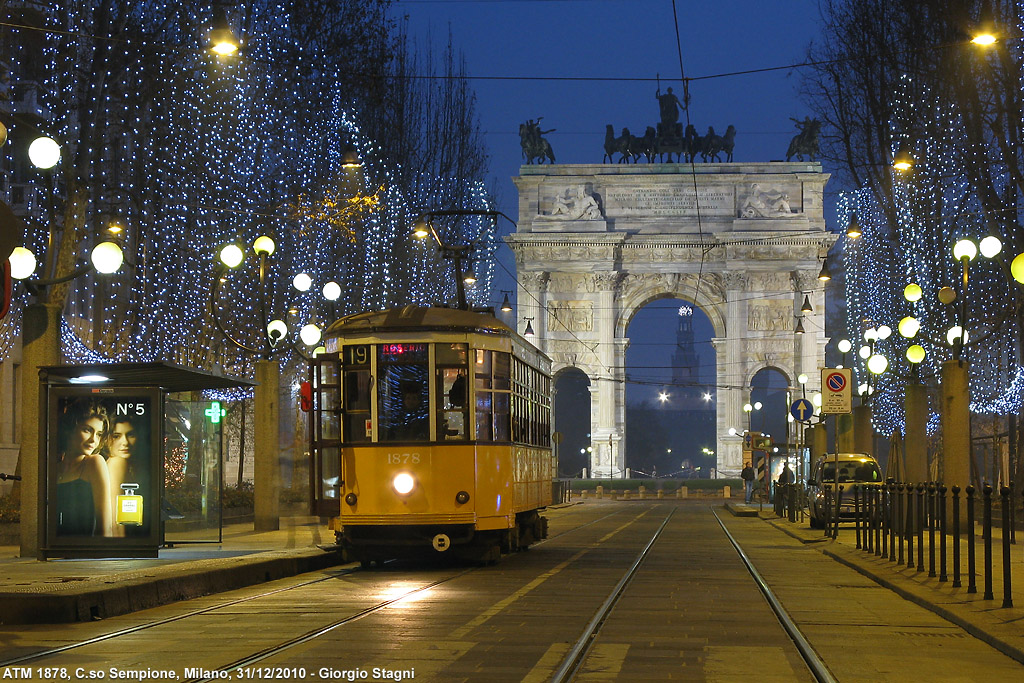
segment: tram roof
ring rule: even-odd
[[[353,314],[339,319],[327,329],[326,336],[357,333],[404,332],[414,329],[437,331],[467,331],[505,336],[515,336],[515,332],[491,314],[450,308],[406,306],[391,309]]]

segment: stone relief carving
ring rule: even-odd
[[[619,299],[628,300],[644,292],[649,292],[658,294],[671,293],[681,294],[696,291],[704,294],[709,299],[722,302],[725,298],[725,292],[723,288],[723,278],[717,274],[706,274],[699,276],[695,273],[630,273],[624,275],[619,290]]]
[[[800,260],[817,258],[818,249],[816,245],[770,244],[760,244],[756,245],[730,245],[729,250],[729,259],[736,259],[765,261],[780,260]]]
[[[780,218],[791,217],[797,213],[791,207],[788,193],[777,188],[771,189],[763,189],[759,183],[752,183],[747,194],[741,196],[738,200],[738,216],[745,219],[756,218]]]
[[[788,273],[774,271],[772,272],[753,272],[749,274],[748,285],[750,291],[770,292],[791,291],[790,277]]]
[[[778,354],[791,353],[793,349],[793,342],[787,339],[748,339],[745,343],[745,348],[748,353],[753,354],[768,354],[766,353]]]
[[[584,300],[555,300],[547,303],[548,321],[547,329],[552,332],[588,332],[593,331],[593,302]]]
[[[551,292],[562,292],[571,293],[587,291],[592,293],[596,291],[595,278],[593,274],[587,273],[556,273],[551,275],[548,290]]]
[[[758,302],[752,302],[748,308],[748,330],[753,331],[793,331],[794,323],[793,304],[792,300],[765,299]]]
[[[547,345],[546,352],[555,360],[570,365],[578,366],[583,365],[596,366],[600,364],[596,353],[585,345],[575,341],[563,340],[550,340]]]
[[[722,274],[724,285],[727,290],[746,290],[747,287],[748,277],[746,273],[727,271]]]
[[[528,271],[519,273],[519,279],[524,288],[535,291],[542,289],[549,279],[549,273],[546,271]]]
[[[596,288],[600,290],[613,290],[617,288],[622,280],[624,274],[617,272],[599,272],[594,274],[594,280]]]
[[[517,263],[529,263],[557,261],[593,261],[606,262],[616,259],[616,245],[591,245],[563,244],[533,244],[524,246],[520,254],[517,254]]]
[[[817,279],[817,272],[807,271],[792,271],[791,276],[794,291],[805,291],[819,288],[819,282]]]
[[[550,214],[540,216],[546,218],[560,220],[597,220],[602,218],[601,209],[594,195],[587,193],[585,185],[580,184],[574,187],[567,187],[556,193],[553,199],[553,207]]]
[[[653,245],[649,247],[645,244],[643,248],[622,248],[622,257],[624,262],[639,263],[684,262],[700,261],[704,255],[705,251],[702,247],[696,246]]]

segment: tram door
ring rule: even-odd
[[[342,396],[340,355],[336,353],[322,353],[311,360],[310,370],[311,396],[312,401],[309,426],[311,465],[310,470],[313,513],[320,516],[331,517],[340,515],[340,488],[343,482],[340,461],[342,437],[341,428]]]

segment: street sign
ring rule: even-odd
[[[823,368],[822,373],[822,414],[847,414],[852,412],[852,371],[848,368]]]
[[[812,402],[805,398],[801,398],[796,400],[791,404],[790,411],[795,420],[801,422],[808,422],[814,414],[814,408]]]

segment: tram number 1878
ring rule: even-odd
[[[420,464],[420,453],[387,453],[387,463],[400,465],[403,464]]]

